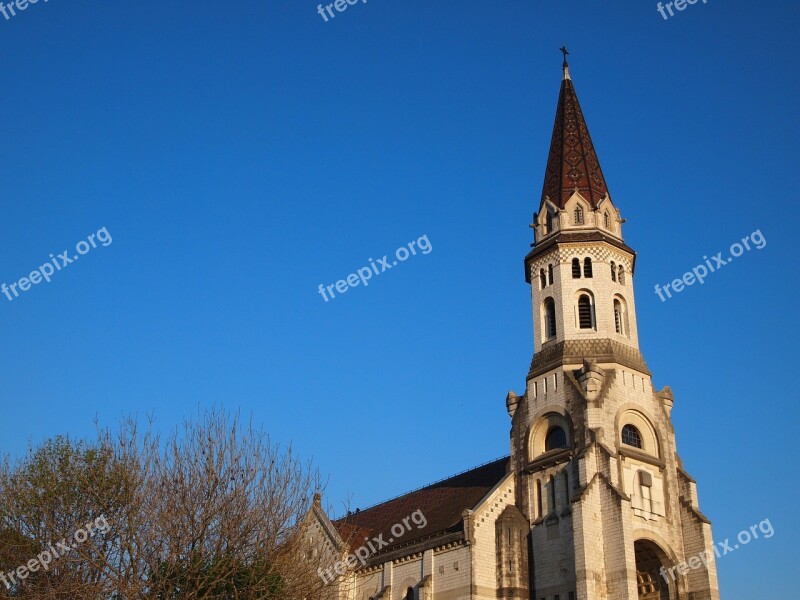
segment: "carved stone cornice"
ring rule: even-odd
[[[555,343],[545,344],[539,352],[534,355],[527,379],[534,378],[565,364],[582,364],[587,359],[592,359],[597,363],[616,363],[630,368],[647,375],[651,374],[639,350],[633,347],[608,338],[596,339],[567,340]]]

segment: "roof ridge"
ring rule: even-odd
[[[366,507],[357,509],[359,514],[366,511],[396,500],[403,497],[420,491],[438,484],[500,461],[510,459],[510,455],[505,455],[488,461],[471,468],[464,470],[414,489],[407,491],[385,500]],[[356,511],[353,511],[347,515],[330,520],[335,522],[356,514]]]

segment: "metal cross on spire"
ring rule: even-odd
[[[563,79],[566,80],[570,79],[568,67],[567,57],[569,53],[565,46],[562,46],[560,49],[564,56],[564,59],[562,67],[563,69]]]

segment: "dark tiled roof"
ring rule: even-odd
[[[563,209],[566,202],[576,190],[595,208],[607,194],[608,190],[572,81],[565,75],[561,86],[542,193],[542,202],[546,196],[559,208]]]
[[[372,539],[382,533],[384,541],[389,542],[379,553],[385,553],[410,544],[445,534],[463,531],[462,511],[474,508],[483,497],[505,477],[510,457],[505,457],[473,469],[347,516],[333,522],[343,540],[353,549],[366,544],[364,537]],[[413,521],[409,521],[410,529],[401,536],[394,537],[391,532],[392,525],[400,523],[417,510],[421,511],[428,523],[420,529]]]

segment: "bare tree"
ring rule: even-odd
[[[0,585],[0,597],[59,599],[191,600],[314,599],[324,592],[305,543],[304,526],[314,495],[321,487],[316,469],[300,460],[291,448],[274,445],[264,432],[219,409],[211,409],[162,438],[149,421],[143,431],[136,419],[125,419],[117,431],[99,430],[97,440],[90,443],[57,438],[30,452],[23,461],[0,464],[0,572],[12,575],[13,585]],[[43,569],[37,557],[63,539],[70,548]],[[78,544],[75,532],[99,520],[108,526]],[[37,559],[40,567],[17,573],[19,566],[34,566]]]

